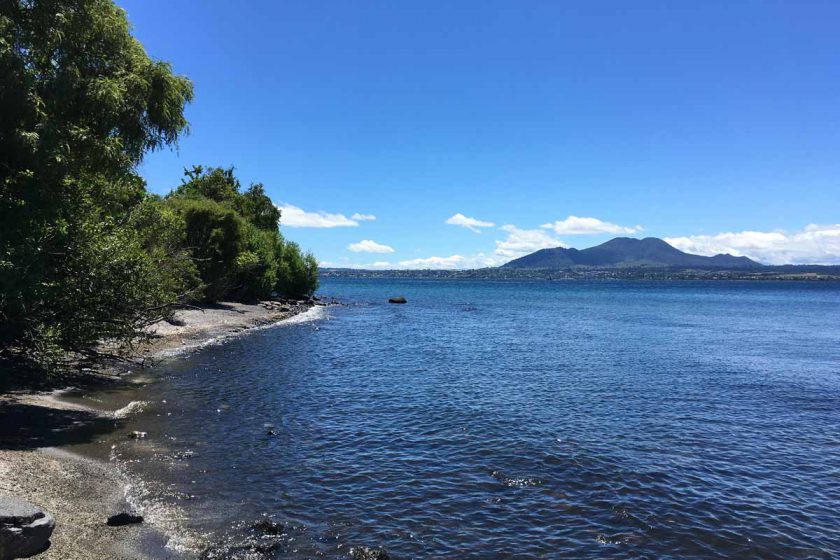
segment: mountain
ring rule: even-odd
[[[727,254],[720,254],[710,257],[686,253],[677,249],[660,238],[647,238],[641,239],[618,237],[597,246],[582,250],[561,248],[543,249],[504,264],[502,268],[561,269],[579,266],[604,267],[662,267],[739,269],[763,266],[747,257],[737,257]]]

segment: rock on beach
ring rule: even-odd
[[[107,526],[116,527],[133,524],[142,523],[144,520],[143,516],[134,514],[133,513],[123,512],[109,517],[106,522]]]
[[[55,521],[53,517],[38,507],[26,501],[8,496],[0,496],[0,560],[8,560],[32,556],[45,550],[50,546],[49,540],[55,527]]]

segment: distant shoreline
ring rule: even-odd
[[[58,520],[50,548],[38,558],[92,560],[177,558],[179,553],[163,548],[168,538],[150,523],[116,528],[105,526],[106,517],[128,508],[126,490],[129,481],[111,463],[65,451],[61,447],[86,437],[95,442],[97,433],[91,426],[115,429],[119,416],[118,411],[93,409],[62,400],[60,386],[52,390],[18,389],[0,393],[0,419],[8,428],[0,432],[0,493],[19,497],[41,506]],[[258,304],[222,303],[217,305],[177,311],[172,322],[161,322],[151,328],[156,338],[134,350],[132,358],[153,360],[169,358],[258,328],[272,326],[313,309],[320,303],[306,299],[292,302],[262,302]],[[89,374],[92,389],[131,382],[131,377],[120,376],[117,368]],[[53,432],[67,430],[66,441],[54,441]],[[90,429],[91,434],[79,434],[79,427]],[[20,429],[24,423],[35,428]]]
[[[502,267],[458,270],[437,270],[433,269],[415,270],[390,269],[386,270],[338,268],[321,268],[318,275],[322,278],[376,278],[498,280],[636,280],[675,281],[694,280],[799,281],[809,282],[820,281],[840,281],[840,266],[820,265],[785,265],[746,269],[695,269],[660,267],[627,268],[619,267],[600,268],[590,267],[580,267],[563,269],[511,268]]]

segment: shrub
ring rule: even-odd
[[[240,192],[240,183],[232,169],[196,166],[185,172],[185,180],[166,197],[174,209],[184,216],[187,229],[187,239],[198,269],[205,284],[204,299],[211,302],[226,299],[249,301],[268,298],[272,292],[295,296],[310,295],[317,287],[317,264],[311,255],[302,255],[298,245],[284,242],[278,228],[280,212],[265,193],[263,185],[254,183],[244,192]]]
[[[214,302],[224,298],[236,284],[238,265],[237,260],[243,248],[244,221],[236,212],[211,199],[191,198],[173,198],[168,201],[174,210],[182,217],[185,229],[184,244],[191,253],[195,267],[204,285],[202,299],[209,302]]]

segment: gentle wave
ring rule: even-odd
[[[149,432],[141,441],[116,436],[120,465],[139,485],[131,490],[154,522],[169,527],[173,546],[188,556],[207,544],[218,558],[347,558],[349,553],[377,555],[380,546],[393,558],[767,558],[840,558],[840,487],[834,482],[840,451],[836,434],[840,432],[840,286],[662,283],[506,283],[356,281],[326,285],[344,301],[362,304],[314,310],[233,345],[214,345],[156,369],[159,379],[131,397],[150,403],[123,418],[123,429]],[[390,306],[382,294],[406,294],[408,305]],[[476,311],[460,312],[466,301]]]

